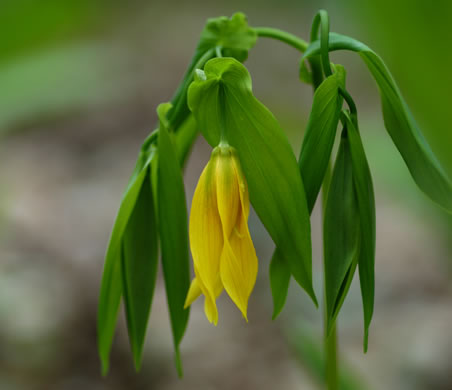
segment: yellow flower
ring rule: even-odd
[[[218,315],[216,300],[224,288],[228,294],[247,320],[247,310],[248,300],[255,283],[258,269],[256,253],[248,230],[249,200],[247,184],[241,169],[236,150],[228,145],[220,145],[213,150],[211,157],[200,178],[193,197],[189,226],[190,244],[194,265],[195,277],[190,287],[185,304],[186,308],[203,293],[205,297],[205,313],[209,321],[216,325],[218,321]]]

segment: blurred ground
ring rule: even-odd
[[[235,307],[224,296],[220,300],[220,323],[216,329],[205,320],[201,303],[193,305],[188,331],[182,344],[185,378],[178,381],[172,362],[172,348],[163,287],[160,279],[154,297],[142,374],[134,374],[122,314],[108,378],[101,378],[96,348],[95,326],[98,294],[105,248],[124,187],[132,170],[141,143],[155,122],[154,107],[170,98],[188,62],[206,18],[241,10],[248,14],[251,25],[270,25],[307,36],[311,18],[319,4],[285,1],[275,4],[264,2],[259,6],[232,1],[227,7],[199,1],[173,6],[135,1],[128,4],[117,1],[109,8],[70,10],[75,15],[91,14],[91,18],[82,18],[82,34],[66,30],[64,39],[25,46],[0,63],[0,127],[4,135],[0,145],[1,215],[0,260],[0,390],[143,389],[320,389],[315,367],[316,346],[321,336],[321,315],[294,284],[285,310],[279,319],[272,323],[267,268],[273,245],[256,217],[251,215],[250,228],[260,259],[259,279],[250,303],[249,324],[245,324]],[[418,192],[383,129],[376,90],[360,63],[339,55],[333,59],[347,64],[350,88],[359,103],[365,145],[376,182],[377,210],[377,297],[368,355],[362,355],[362,317],[358,283],[354,283],[339,320],[343,365],[357,389],[452,390],[452,341],[449,331],[452,315],[450,223]],[[275,112],[298,150],[311,99],[311,89],[296,81],[298,54],[276,42],[260,41],[248,60],[256,95]],[[400,56],[385,39],[393,24],[388,24],[381,36],[371,28],[380,20],[371,3],[363,3],[362,10],[351,0],[341,9],[331,4],[332,29],[360,37],[382,53],[407,92],[417,90],[403,70],[411,60]],[[451,143],[442,142],[432,112],[441,114],[446,95],[424,109],[416,93],[407,96],[427,133],[445,161]],[[197,181],[210,152],[205,142],[198,140],[186,170],[186,191],[189,204]],[[316,291],[321,291],[320,262],[320,216],[317,209],[313,216]]]

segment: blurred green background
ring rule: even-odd
[[[194,305],[182,349],[186,377],[180,382],[172,365],[172,346],[163,287],[159,278],[152,309],[142,372],[134,375],[122,313],[113,350],[110,376],[101,379],[96,349],[96,309],[104,252],[119,203],[141,143],[156,122],[155,106],[170,99],[189,62],[206,19],[241,11],[248,15],[250,25],[277,27],[308,38],[311,19],[319,7],[329,10],[332,30],[361,39],[384,58],[432,147],[452,177],[452,116],[450,92],[452,85],[452,1],[425,2],[420,0],[268,1],[232,0],[223,4],[198,0],[165,2],[138,0],[2,0],[0,6],[0,298],[0,390],[65,389],[320,389],[322,384],[321,311],[316,311],[301,290],[292,285],[286,309],[277,321],[271,322],[271,305],[267,269],[273,244],[255,215],[251,215],[250,228],[260,260],[259,278],[250,303],[249,324],[245,324],[237,310],[224,296],[220,300],[220,323],[216,329],[205,320],[201,304]],[[357,102],[362,133],[375,182],[377,203],[377,297],[367,356],[362,354],[362,317],[358,284],[354,282],[338,322],[343,374],[342,389],[452,390],[452,266],[452,221],[418,191],[384,129],[376,86],[357,55],[350,53],[332,53],[332,61],[344,64],[348,71],[348,87]],[[260,39],[247,60],[256,96],[276,114],[298,152],[312,100],[311,88],[297,81],[299,54],[281,43]],[[198,139],[185,173],[187,200],[190,204],[197,179],[211,152],[205,142]],[[321,240],[320,213],[317,209],[312,217],[316,291],[321,291]]]

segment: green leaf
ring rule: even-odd
[[[181,167],[184,167],[186,161],[189,155],[192,146],[198,134],[198,130],[196,122],[193,115],[189,115],[185,122],[181,126],[178,130],[174,137],[174,141],[178,157],[179,162]]]
[[[326,172],[330,158],[343,101],[342,97],[339,93],[339,88],[345,86],[345,71],[342,66],[336,65],[334,74],[323,81],[314,94],[313,103],[299,158],[299,166],[301,173],[305,190],[309,212],[312,212],[316,200]]]
[[[146,173],[133,209],[122,237],[122,257],[121,268],[123,280],[123,292],[129,337],[134,359],[136,370],[139,371],[141,364],[142,352],[150,310],[155,285],[158,260],[158,238],[156,222],[156,216],[150,178],[150,166],[145,169]]]
[[[198,67],[202,67],[206,61],[215,56],[215,49],[220,48],[223,56],[233,57],[242,62],[246,60],[249,50],[255,45],[257,38],[257,33],[248,25],[246,17],[243,13],[235,13],[231,18],[223,17],[208,19],[206,25],[203,30],[194,55],[180,85],[171,101],[174,106],[172,110],[168,112],[168,117],[171,128],[175,129],[179,128],[183,121],[187,118],[189,111],[187,104],[187,90],[193,79],[194,70]]]
[[[358,128],[355,125],[356,121],[352,120],[348,114],[345,114],[352,161],[354,184],[360,217],[361,233],[362,237],[361,244],[361,249],[358,263],[364,314],[364,351],[367,351],[368,341],[368,332],[373,313],[374,303],[375,277],[375,252],[376,230],[375,200],[371,174],[365,154]]]
[[[221,17],[209,19],[201,35],[201,39],[199,47],[205,51],[209,48],[218,47],[222,47],[224,56],[233,57],[242,62],[246,60],[249,50],[255,45],[257,38],[257,34],[255,30],[248,26],[247,19],[243,13],[234,13],[231,18]]]
[[[290,277],[291,275],[289,265],[285,262],[280,250],[277,248],[274,253],[270,263],[269,273],[271,289],[273,300],[273,311],[272,320],[276,319],[284,307],[288,292],[290,281]]]
[[[167,111],[171,108],[171,104],[164,104],[159,106],[157,110],[160,120],[158,146],[159,150],[158,159],[158,214],[162,259],[163,271],[174,343],[175,347],[175,360],[179,375],[182,376],[182,366],[180,357],[179,346],[187,325],[190,310],[184,308],[184,304],[189,287],[190,280],[189,267],[188,240],[186,203],[182,174],[176,151],[166,127],[165,118]]]
[[[339,87],[345,87],[345,69],[341,66],[336,64],[334,74],[323,81],[314,94],[313,103],[298,162],[306,194],[308,210],[311,213],[316,201],[330,158],[341,110],[343,99],[339,92]],[[274,305],[273,320],[277,317],[281,311],[285,302],[290,281],[290,277],[285,276],[290,273],[288,264],[284,263],[282,257],[275,252],[270,268],[270,280]]]
[[[252,92],[250,75],[244,66],[233,58],[217,58],[209,61],[205,67],[205,72],[200,73],[189,89],[188,100],[190,108],[195,116],[201,132],[212,147],[217,146],[222,132],[230,145],[236,148],[248,183],[251,202],[257,214],[268,231],[276,245],[281,251],[282,256],[289,265],[293,276],[311,297],[316,302],[312,284],[312,272],[310,224],[303,185],[295,157],[288,141],[278,122],[271,112],[255,98]]]
[[[358,260],[360,249],[360,223],[358,205],[355,193],[351,153],[345,129],[344,130],[328,192],[324,220],[324,256],[325,290],[327,325],[328,335],[348,291]]]
[[[362,43],[349,37],[330,32],[329,45],[330,51],[339,50],[349,50],[358,52],[366,64],[378,85],[380,92],[385,126],[393,141],[403,158],[413,178],[421,190],[435,202],[446,210],[452,213],[452,185],[450,181],[420,130],[388,69],[380,57],[368,47]],[[315,41],[309,46],[304,55],[304,59],[320,54],[320,41]]]
[[[102,370],[104,375],[108,372],[109,362],[109,357],[115,329],[122,290],[121,259],[121,246],[122,238],[134,208],[147,174],[147,169],[155,155],[155,148],[152,143],[153,134],[144,143],[137,162],[136,167],[123,196],[107,250],[102,280],[99,300],[97,329],[98,337],[98,349],[102,364]]]

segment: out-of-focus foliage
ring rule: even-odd
[[[39,1],[29,0],[5,0],[1,2],[0,9],[0,132],[11,125],[25,123],[30,116],[58,116],[69,110],[89,107],[115,96],[118,89],[122,87],[119,82],[116,86],[108,81],[108,74],[112,72],[110,64],[114,64],[113,53],[89,38],[110,27],[116,8],[104,0],[91,0],[70,1],[48,0]]]
[[[296,357],[315,379],[315,381],[324,386],[325,370],[325,360],[323,350],[323,346],[321,340],[316,338],[316,333],[307,327],[300,326],[295,330],[291,331],[288,336],[292,348]],[[366,390],[370,388],[354,370],[350,368],[347,362],[342,362],[339,374],[339,385],[341,390]]]
[[[102,24],[102,16],[107,10],[105,0],[84,0],[74,1],[44,0],[40,1],[30,0],[3,0],[1,4],[0,21],[0,66],[15,57],[26,55],[30,52],[51,45],[61,44],[87,34],[94,27]]]

